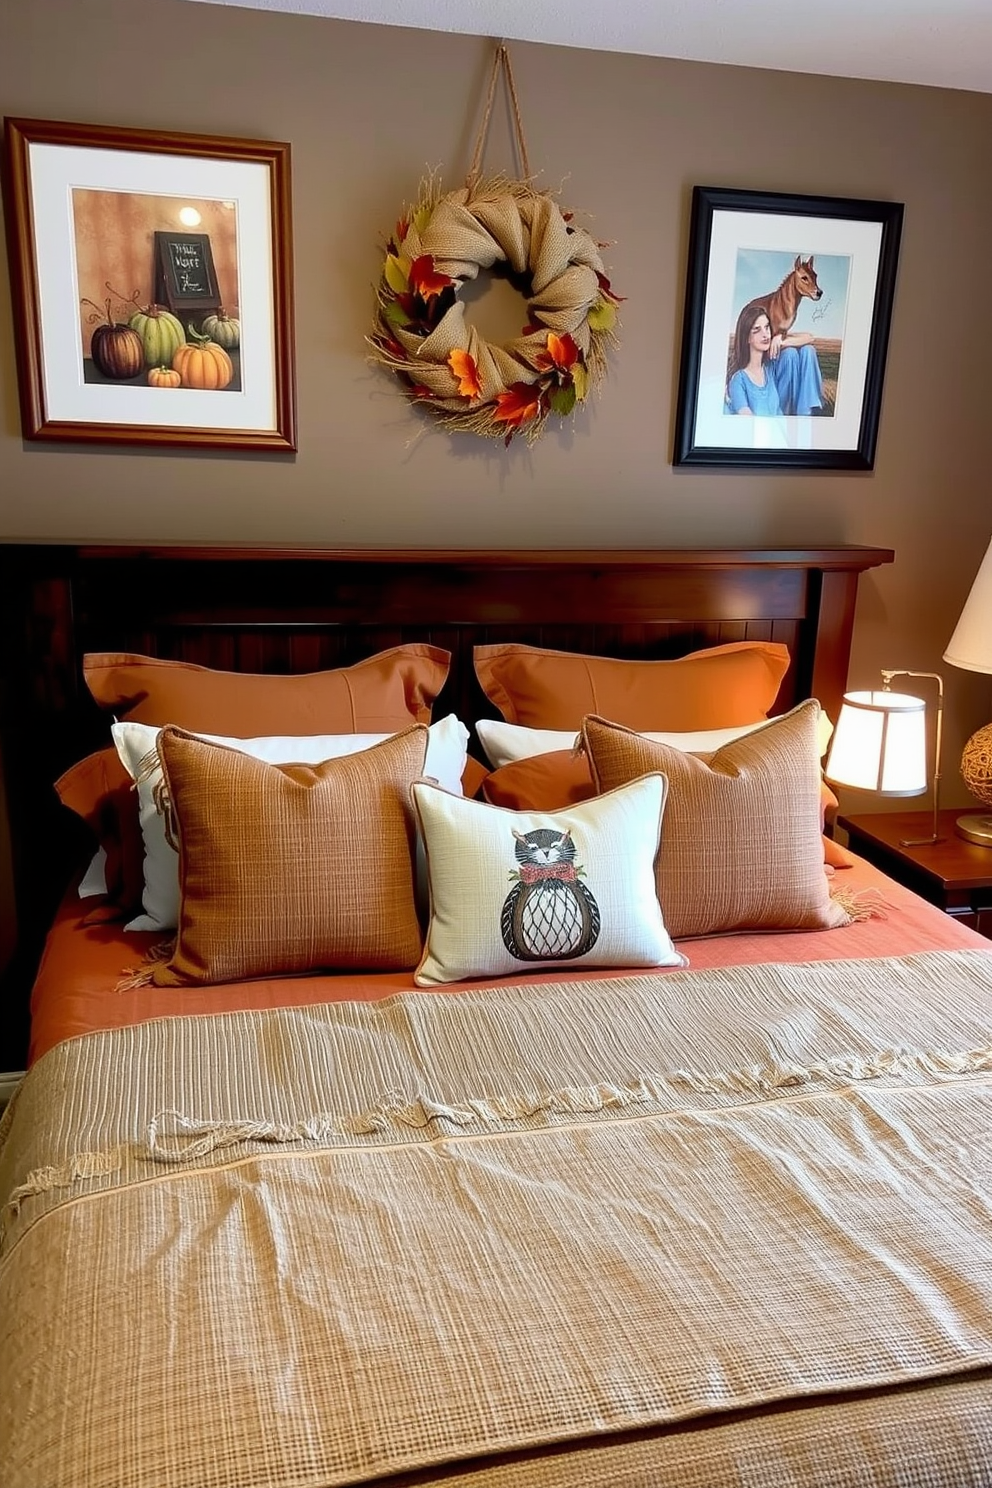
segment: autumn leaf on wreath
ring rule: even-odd
[[[617,312],[615,304],[606,299],[599,299],[590,309],[588,313],[588,324],[591,330],[604,331],[608,332],[614,328],[617,318]]]
[[[532,385],[521,382],[514,382],[505,391],[496,395],[497,407],[493,415],[495,421],[504,423],[508,426],[507,444],[515,430],[534,418],[540,409],[541,393],[538,385]]]
[[[466,350],[454,349],[448,358],[448,363],[458,381],[458,394],[469,399],[480,397],[481,389],[477,365],[472,356]]]
[[[389,324],[397,328],[405,328],[409,326],[413,318],[412,301],[413,297],[409,295],[402,295],[387,303],[383,311],[384,317]]]
[[[400,255],[389,253],[386,257],[384,268],[384,277],[388,286],[395,294],[400,295],[408,293],[410,288],[410,276],[411,264],[409,259]]]
[[[410,387],[409,394],[412,401],[430,400],[434,399],[435,395],[433,391],[428,387],[422,384],[412,383]]]
[[[415,259],[410,266],[409,275],[409,285],[424,301],[428,301],[440,294],[442,290],[454,283],[451,277],[435,270],[433,254],[424,254]]]
[[[549,332],[547,338],[547,351],[539,354],[535,359],[538,366],[545,370],[554,367],[567,374],[573,369],[578,360],[579,354],[578,348],[570,333],[560,337],[553,332]]]
[[[612,289],[610,280],[600,271],[596,271],[597,280],[602,294],[615,303],[621,303],[626,297],[620,296],[615,292]]]
[[[574,408],[577,398],[576,390],[573,384],[554,389],[550,401],[551,410],[563,417],[571,413]]]

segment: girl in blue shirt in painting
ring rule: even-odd
[[[745,305],[738,319],[728,371],[726,402],[729,413],[756,416],[809,415],[822,407],[822,379],[811,332],[801,331],[773,337],[768,314],[760,304]]]

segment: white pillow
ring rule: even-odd
[[[79,884],[77,896],[81,899],[91,897],[107,895],[106,864],[106,851],[103,847],[99,847],[90,862]]]
[[[578,732],[530,728],[500,720],[480,719],[475,724],[476,731],[490,764],[495,769],[522,759],[553,751],[571,749],[579,737]],[[643,737],[691,753],[713,753],[727,744],[763,726],[769,720],[763,720],[748,725],[692,732],[655,732],[641,731]],[[821,757],[826,753],[833,727],[825,712],[820,711],[818,741]]]
[[[656,889],[654,863],[659,847],[667,781],[655,772],[584,803],[551,813],[511,811],[450,794],[427,781],[415,781],[412,792],[427,855],[430,896],[430,919],[424,953],[414,978],[417,985],[427,986],[482,976],[501,976],[542,967],[611,967],[686,966],[686,959],[675,950],[664,924]]]
[[[127,924],[125,930],[144,931],[172,930],[177,927],[180,900],[177,852],[166,840],[163,819],[156,806],[155,792],[163,777],[157,754],[158,726],[124,721],[113,725],[111,733],[122,763],[137,785],[140,823],[144,847],[142,913]],[[236,749],[272,764],[300,763],[311,764],[356,753],[388,739],[390,734],[338,734],[289,737],[271,736],[248,739],[201,734],[196,737]],[[468,730],[453,714],[429,726],[424,773],[436,778],[445,788],[458,796],[467,756]]]

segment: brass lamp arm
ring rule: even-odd
[[[881,669],[884,691],[889,691],[892,678],[897,677],[927,678],[937,683],[937,702],[935,726],[933,801],[933,827],[931,837],[924,839],[900,839],[900,845],[905,846],[933,845],[944,840],[938,833],[938,823],[941,769],[943,695],[943,681],[941,675],[932,672],[897,669]]]

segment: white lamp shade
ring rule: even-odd
[[[944,660],[960,668],[985,673],[992,673],[992,544],[990,544],[975,579],[956,627],[944,653]]]
[[[824,773],[832,783],[894,796],[921,795],[927,790],[925,702],[919,697],[887,691],[850,692],[844,696]]]

